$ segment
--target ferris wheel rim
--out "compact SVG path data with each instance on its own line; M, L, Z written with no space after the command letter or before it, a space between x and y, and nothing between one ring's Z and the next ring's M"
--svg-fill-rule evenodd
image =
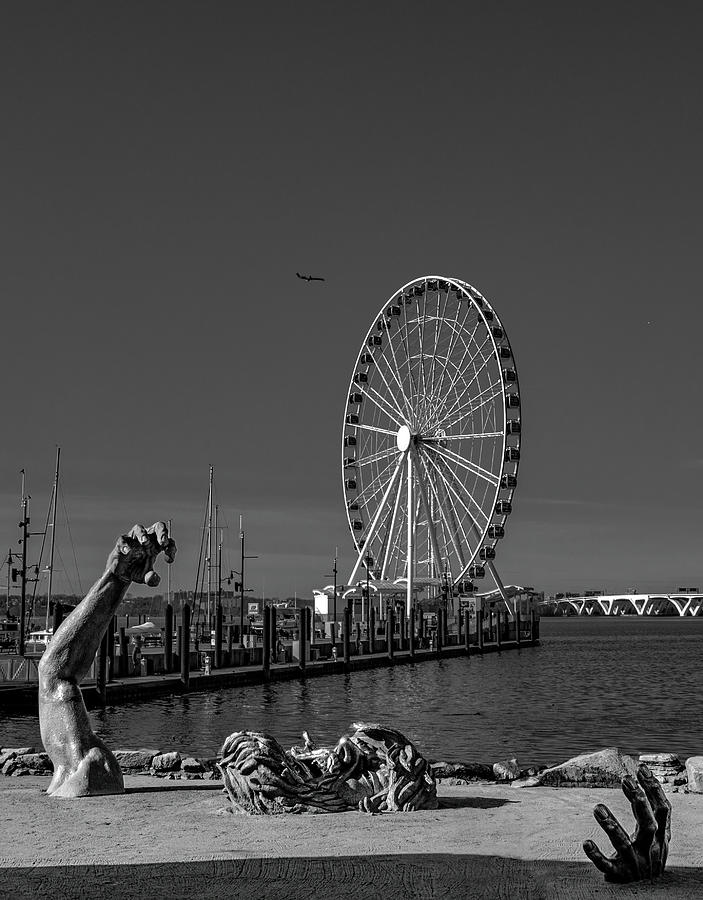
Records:
M515 443L508 445L508 421L521 423L521 397L514 354L503 325L492 305L479 290L468 282L453 276L423 275L409 280L392 294L380 308L365 334L355 361L348 388L342 431L342 484L348 523L358 555L356 571L364 551L365 540L356 537L356 521L351 512L360 512L359 501L349 501L348 477L349 468L345 463L349 458L345 439L367 429L384 437L387 446L379 450L374 463L386 461L385 467L376 471L375 477L370 483L374 490L363 498L364 512L369 516L374 501L379 501L375 511L380 512L388 500L402 462L412 456L417 470L416 477L425 483L425 493L418 503L418 509L428 507L431 502L426 490L428 484L433 493L435 481L442 486L441 492L445 495L444 503L452 507L455 501L464 507L458 518L459 523L470 517L477 533L473 548L462 528L461 539L457 534L457 526L444 521L443 502L439 493L434 497L443 531L443 542L446 553L451 543L457 559L463 560L459 545L462 537L467 551L460 568L455 564L452 576L456 582L464 577L474 564L482 548L494 549L500 537L507 515L502 516L499 529L495 529L496 537L488 537L492 519L498 515L492 510L497 508L498 498L503 491L502 508L510 510L517 480L521 434L520 423ZM499 404L502 411L502 428L489 431L448 434L441 427L441 418L433 423L435 433L422 436L420 432L428 427L430 419L424 418L418 432L408 440L408 434L421 424L418 416L413 420L413 396L404 396L401 380L395 375L402 398L395 397L388 382L393 379L382 377L390 399L377 392L367 384L355 382L363 364L362 358L368 357L371 340L384 321L384 316L398 298L406 298L407 292L425 284L422 329L418 328L422 340L427 319L427 295L432 292L439 294L446 290L444 313L440 318L440 302L438 298L436 315L429 317L430 321L436 320L435 351L437 350L437 334L445 324L450 292L456 293L457 309L460 300L468 299L467 309L476 313L475 333L480 323L485 331L490 353L484 361L484 367L491 363L501 375L505 375L501 359L510 358L512 377L511 387L518 399L518 420L509 420L507 404L508 386L504 381L492 385L493 392L488 399L495 409ZM472 498L464 483L457 479L458 488L447 474L449 463L465 466L476 478L489 479L493 493L487 504L485 490L483 501L490 511L481 510L482 523L472 516L467 507ZM457 443L460 449L464 441L486 439L500 439L497 465L495 445L492 457L495 473L489 472L461 455L447 448L447 444ZM361 404L357 407L356 422L349 423L350 398L357 394L371 400L378 407L377 417L385 417L384 427L361 420ZM452 426L463 420L461 403L454 400L453 412L460 414L458 419L449 422ZM428 509L426 515L428 533L433 532L434 522ZM492 323L497 323L497 330L501 332L500 344L501 352L507 348L508 356L499 352L495 327ZM515 453L515 458L510 460L510 472L505 473L508 462L507 453L509 446ZM396 511L392 512L390 528L392 532L396 524ZM512 475L507 487L502 487L505 474ZM448 353L441 379L450 367ZM389 363L383 349L377 358ZM424 415L430 402L423 395ZM368 459L359 461L359 465L371 465ZM384 570L389 557L387 550L383 566ZM468 311L464 317L464 325L470 316ZM381 571L381 578L388 577L387 572ZM388 341L394 356L393 343ZM368 531L373 538L373 527ZM421 356L423 373L425 363ZM400 497L398 488L396 506ZM440 288L429 287L436 283ZM381 336L387 337L384 329ZM462 490L467 496L462 499ZM406 337L408 320L406 315Z

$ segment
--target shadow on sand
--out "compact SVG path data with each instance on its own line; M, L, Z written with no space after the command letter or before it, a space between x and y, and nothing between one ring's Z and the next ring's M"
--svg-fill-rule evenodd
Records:
M568 898L695 898L703 896L703 868L673 868L659 882L633 885L608 885L589 863L515 859L485 855L437 854L362 855L306 858L284 857L265 859L256 857L236 858L237 850L232 848L232 858L193 862L117 865L57 866L0 869L0 896L21 900L39 897L84 898L118 900L162 900L260 898L275 900L312 900L389 898L437 898L533 900L564 900Z

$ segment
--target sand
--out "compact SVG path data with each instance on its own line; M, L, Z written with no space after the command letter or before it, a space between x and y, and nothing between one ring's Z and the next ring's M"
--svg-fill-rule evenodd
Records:
M583 854L580 843L590 836L604 849L610 845L592 817L593 804L606 801L629 829L632 821L629 805L619 790L526 788L482 784L439 787L440 810L380 816L351 813L312 816L250 817L230 814L220 783L205 781L163 781L147 777L126 777L126 795L68 801L46 797L46 777L0 778L0 826L4 840L0 853L0 896L10 898L50 897L77 898L295 898L484 898L703 897L703 795L672 793L672 838L667 874L656 884L608 885Z

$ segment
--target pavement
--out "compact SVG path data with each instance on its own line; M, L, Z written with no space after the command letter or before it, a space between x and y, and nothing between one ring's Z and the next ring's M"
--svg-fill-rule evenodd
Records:
M490 784L439 785L439 810L376 816L353 812L331 815L252 817L232 814L219 781L168 781L142 776L125 776L127 794L67 801L46 796L47 777L0 778L0 897L21 900L38 896L72 898L244 898L327 900L338 897L367 898L535 898L703 898L703 795L672 793L672 838L666 875L657 882L609 886L581 851L582 840L592 837L605 852L610 845L591 814L598 801L609 805L629 831L633 825L630 808L620 790L592 789L515 788Z

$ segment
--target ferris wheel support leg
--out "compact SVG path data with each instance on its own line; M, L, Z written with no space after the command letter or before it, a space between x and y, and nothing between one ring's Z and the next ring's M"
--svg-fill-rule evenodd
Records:
M517 602L514 598L511 602L500 577L492 561L487 561L486 566L491 574L499 592L508 609L512 611L513 618L516 616Z
M407 570L406 609L406 617L410 615L413 603L414 548L414 512L413 485L414 479L412 461L412 456L408 453L407 458Z

